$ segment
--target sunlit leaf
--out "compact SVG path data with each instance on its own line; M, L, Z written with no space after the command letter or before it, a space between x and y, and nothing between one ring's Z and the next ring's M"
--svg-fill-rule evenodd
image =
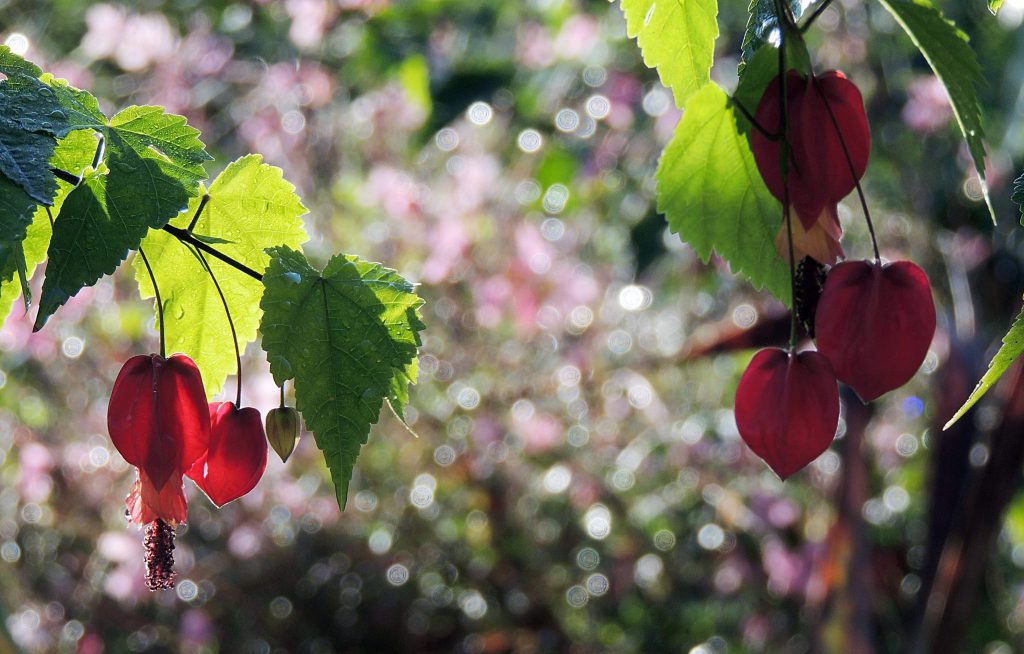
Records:
M402 411L408 384L415 382L415 363L423 325L417 311L423 301L415 294L413 286L392 270L347 255L334 256L321 274L300 253L283 246L269 249L272 260L264 276L262 340L277 385L294 378L296 404L330 467L340 507L345 505L355 461L372 425L376 423L385 397L400 405L395 410Z

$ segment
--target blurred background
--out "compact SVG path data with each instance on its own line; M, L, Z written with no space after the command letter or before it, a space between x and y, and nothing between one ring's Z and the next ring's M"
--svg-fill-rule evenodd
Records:
M162 104L200 129L211 154L210 177L239 155L255 151L284 170L309 208L307 253L321 262L338 250L385 262L416 282L427 301L420 378L407 413L418 439L386 411L361 453L346 512L339 512L322 458L307 433L286 466L274 456L257 490L219 511L190 485L189 523L177 535L177 590L152 594L144 588L140 531L125 525L123 500L133 475L106 435L106 402L122 361L157 347L152 311L125 270L82 292L38 334L17 307L0 330L0 649L4 652L690 652L904 651L925 632L975 653L1024 652L1024 497L1017 492L1024 446L1024 383L1017 369L950 433L939 428L968 394L1020 307L1024 250L1009 187L1024 158L1024 1L1008 0L997 19L979 1L940 4L971 35L989 84L982 92L999 226L992 226L941 85L879 4L835 1L808 36L816 68L842 68L863 91L875 141L865 184L885 257L914 259L928 270L935 290L940 326L927 361L911 383L867 407L846 393L839 439L815 463L784 485L741 443L731 410L736 382L756 346L786 342L785 310L714 261L704 266L654 211L652 172L680 114L654 72L644 68L616 4L595 0L384 0L144 1L129 4L0 0L0 40L42 67L97 95L108 114L130 104ZM722 2L715 80L734 87L747 2ZM264 411L277 402L262 350L249 347L245 394ZM871 254L859 209L841 206L851 258Z

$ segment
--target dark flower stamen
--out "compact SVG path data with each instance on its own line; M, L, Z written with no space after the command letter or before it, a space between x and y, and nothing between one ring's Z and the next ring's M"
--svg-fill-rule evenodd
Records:
M175 574L173 570L174 562L173 554L174 546L174 528L162 520L158 519L147 524L144 541L145 551L146 581L147 587L151 590L169 589L173 588Z

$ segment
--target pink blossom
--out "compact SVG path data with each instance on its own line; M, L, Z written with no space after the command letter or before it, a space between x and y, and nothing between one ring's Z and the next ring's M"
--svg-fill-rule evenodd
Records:
M902 110L902 118L904 122L911 130L920 134L926 134L934 132L942 128L949 123L953 116L952 110L945 87L937 77L930 75L917 78L908 87L908 99Z

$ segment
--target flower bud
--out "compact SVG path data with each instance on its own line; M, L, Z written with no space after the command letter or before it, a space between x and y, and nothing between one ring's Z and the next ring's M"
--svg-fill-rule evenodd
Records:
M299 426L298 413L294 407L282 407L270 410L266 417L266 432L269 443L284 462L289 458L296 444L299 434Z

